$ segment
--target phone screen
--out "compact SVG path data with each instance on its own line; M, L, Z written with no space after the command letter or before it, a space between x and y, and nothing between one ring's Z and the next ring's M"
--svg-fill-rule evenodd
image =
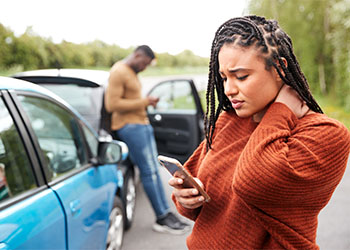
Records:
M159 160L168 170L172 175L174 175L176 171L181 170L175 163L172 163L167 161Z
M170 174L174 176L175 172L180 171L180 175L181 173L184 175L184 179L183 186L186 187L195 187L205 199L206 203L210 201L210 197L209 196L205 191L196 181L190 174L188 174L186 170L182 168L182 164L175 159L164 156L158 156L158 159L162 166L163 165L170 173Z

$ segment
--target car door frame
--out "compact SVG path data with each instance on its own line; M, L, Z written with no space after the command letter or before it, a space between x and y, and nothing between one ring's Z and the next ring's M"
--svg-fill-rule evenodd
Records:
M83 175L87 176L89 171L93 175L99 175L103 170L99 168L104 166L96 166L90 161L84 165L77 169L71 170L58 177L53 180L48 180L49 174L47 163L45 157L42 152L38 139L32 127L28 116L24 115L21 118L28 124L26 128L36 149L38 158L45 175L46 184L55 192L63 207L66 218L66 231L68 232L67 239L67 244L68 248L76 248L77 241L72 240L70 233L71 223L76 223L74 215L69 214L74 210L72 206L77 206L74 209L81 209L82 207L80 193L75 193L76 196L69 201L65 200L67 194L67 190L62 188L60 184L71 178L85 178L81 176ZM78 118L78 115L61 103L50 97L33 92L31 93L23 91L16 91L16 95L11 96L15 102L16 102L19 110L24 113L21 102L17 99L17 95L22 95L40 98L51 102L59 106L70 114L75 120L79 124L78 128L83 140L84 147L87 151L88 158L91 159L93 155L89 149L89 146L86 140L85 133L82 131L81 122ZM109 199L110 203L106 204L108 212L105 222L108 222L108 215L112 208L114 199ZM109 196L113 196L117 195L118 187L117 185L114 191L105 195ZM86 239L91 241L92 239L88 237L83 237ZM71 203L77 201L76 205ZM59 192L63 192L62 197ZM87 210L87 206L82 208ZM88 126L86 121L85 127ZM94 131L91 127L90 131ZM99 240L107 240L102 238ZM80 242L81 244L85 244L84 242ZM90 243L89 247L93 247ZM93 241L97 244L96 240ZM106 231L108 226L106 225ZM86 244L85 247L88 247Z
M0 203L0 213L9 211L11 215L21 207L23 203L29 202L29 206L36 211L34 208L40 206L42 198L44 197L50 200L50 204L54 207L54 201L58 205L55 214L63 217L55 217L59 224L55 224L54 230L64 229L65 221L64 212L56 196L48 186L45 180L36 151L33 145L32 140L28 133L27 127L24 122L20 110L13 99L14 91L12 90L1 90L0 94L9 113L12 118L15 127L21 140L29 162L31 171L32 171L36 185L33 189L28 190ZM31 225L24 224L20 224L19 232L13 231L12 233L10 228L6 228L5 238L7 234L11 239L16 236L21 238L20 240L16 238L7 242L0 242L1 247L14 247L14 245L21 247L27 247L31 246L34 247L40 241L41 246L45 245L43 239L39 239L34 235L40 232L40 227L37 226L41 223L45 223L39 218L37 218L40 213L34 218L38 220L36 221L29 218L33 218L28 216L28 209L27 212L18 212L23 214L27 214L26 218L30 220ZM56 237L56 239L51 241L52 243L66 247L66 236L64 231L63 237ZM26 230L36 230L35 234L29 237L25 238L28 235L17 234L28 231ZM50 242L46 241L48 245ZM20 215L17 212L16 215ZM35 227L32 227L34 223Z
M13 91L7 91L1 90L1 94L3 97L5 104L8 108L9 112L13 119L15 125L17 129L22 140L23 144L28 156L34 176L36 180L38 187L45 186L46 182L42 171L40 162L37 156L37 153L34 146L33 147L33 142L30 136L22 116L21 113L22 112L13 98Z
M203 126L204 113L200 98L197 89L193 80L186 78L175 78L173 79L166 80L158 83L151 88L147 95L150 95L154 89L163 84L170 82L176 84L176 82L181 82L185 81L189 83L195 106L196 106L196 110L195 114L189 114L179 113L173 112L169 113L155 110L153 113L148 110L148 117L150 122L154 129L154 132L159 154L162 154L171 157L177 158L181 163L185 162L197 147L204 138L204 124ZM164 124L166 124L168 120L175 120L184 116L194 127L194 133L190 133L188 140L192 143L185 152L177 153L170 146L164 148L164 140L166 145L170 145L172 140L176 138L189 132L185 131L178 127L175 127L172 129L167 128ZM189 145L180 144L176 146L185 148ZM161 144L161 140L163 141Z

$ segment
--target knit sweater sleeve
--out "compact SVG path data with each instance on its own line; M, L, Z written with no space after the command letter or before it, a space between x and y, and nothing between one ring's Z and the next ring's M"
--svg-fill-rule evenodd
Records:
M112 112L116 111L121 113L126 112L135 111L144 108L146 108L148 104L148 100L145 98L125 98L125 90L129 81L127 72L124 72L120 69L111 71L109 79L109 83L106 91L105 102L106 109L108 112Z
M266 228L272 236L279 240L280 244L287 248L299 248L308 249L312 244L312 235L307 235L308 230L304 227L310 226L303 222L306 218L316 218L319 212L328 202L333 192L343 176L345 170L350 148L350 138L349 131L340 123L329 118L317 120L317 114L314 119L308 118L308 122L304 122L302 126L297 127L299 120L288 107L281 103L274 103L269 108L260 123L252 134L239 159L233 181L233 189L243 201L251 210Z

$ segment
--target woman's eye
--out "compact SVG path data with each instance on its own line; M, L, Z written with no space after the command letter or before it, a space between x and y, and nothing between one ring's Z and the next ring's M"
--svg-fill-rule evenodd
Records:
M244 80L249 76L247 75L243 75L245 76L243 76L238 77L237 75L237 79L240 80Z

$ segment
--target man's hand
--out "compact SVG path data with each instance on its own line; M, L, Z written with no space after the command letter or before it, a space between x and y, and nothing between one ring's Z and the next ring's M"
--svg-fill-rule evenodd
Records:
M149 104L147 105L150 105L154 107L155 108L159 100L159 98L157 97L147 96L147 97Z

